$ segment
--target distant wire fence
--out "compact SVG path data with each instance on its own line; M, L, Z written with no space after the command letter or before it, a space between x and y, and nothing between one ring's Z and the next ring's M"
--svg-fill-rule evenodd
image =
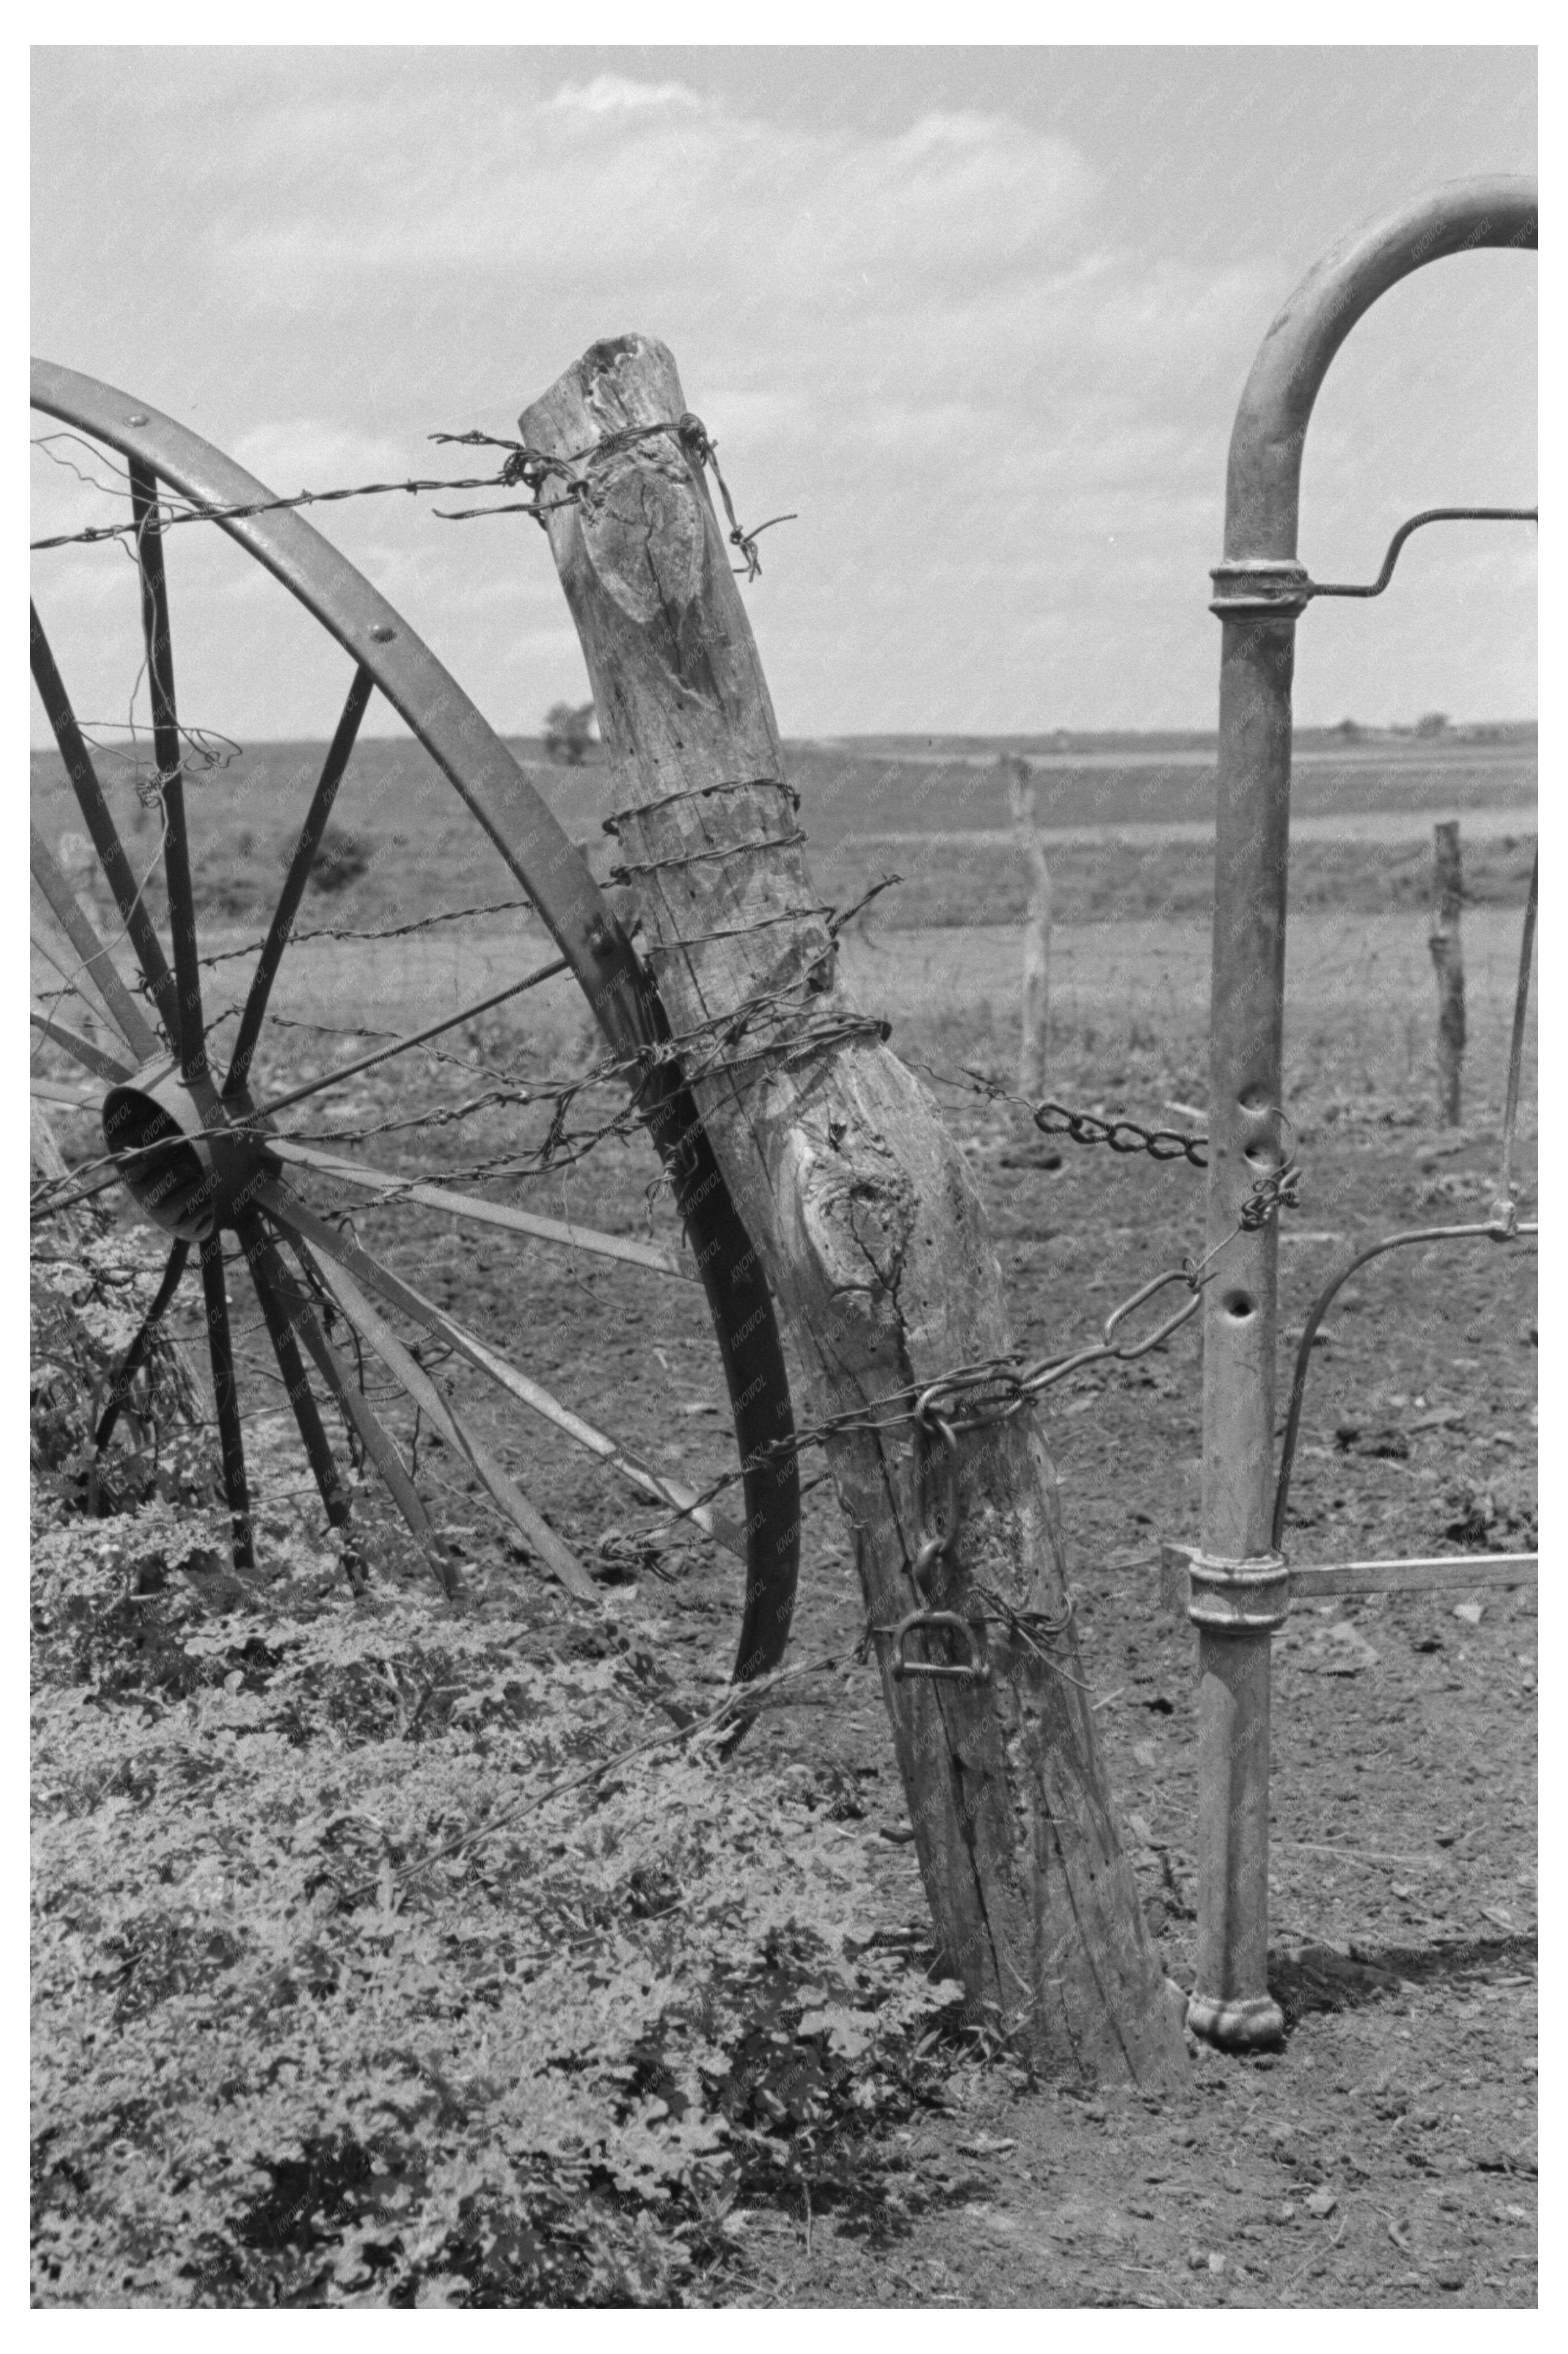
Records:
M365 1049L291 1078L286 1066L229 1120L234 1137L294 1147L309 1166L312 1147L356 1145L435 1129L461 1129L488 1114L534 1115L538 1135L440 1164L442 1184L515 1183L560 1172L609 1140L641 1131L673 1066L688 1088L723 1078L753 1081L856 1041L885 1043L892 1026L884 1017L826 1003L817 965L682 1032L561 1074L520 1068L513 1042L483 1029L486 1018L569 970L559 957L414 1029L387 1029L278 1012L268 1018L292 1039L352 1041ZM666 1527L692 1519L753 1469L845 1436L910 1425L949 1471L960 1435L1014 1418L1054 1385L1093 1364L1129 1363L1163 1345L1191 1320L1228 1248L1298 1203L1303 1172L1294 1151L1253 1181L1230 1234L1145 1282L1105 1319L1097 1341L1032 1362L1017 1352L952 1368L937 1381L907 1385L754 1451L675 1510ZM788 515L744 529L703 422L689 413L676 421L628 429L563 460L479 431L432 434L435 442L504 450L503 464L491 476L372 482L227 506L196 504L162 490L131 519L37 540L40 552L72 545L118 544L141 556L143 540L170 527L379 495L526 487L527 500L435 514L445 521L520 513L537 519L595 496L594 469L638 443L671 435L693 465L713 472L744 574L758 577L757 538ZM1208 1137L1049 1098L1033 1102L971 1066L955 1073L919 1064L931 1080L1022 1111L1045 1138L1206 1170ZM532 913L526 898L512 897L436 910L383 925L292 925L275 946L324 944L368 954L397 942L408 1002L408 960L443 927ZM1437 1240L1464 1231L1511 1241L1520 1232L1513 1171L1530 955L1527 938L1513 1028L1499 1198L1484 1227L1429 1230ZM158 806L185 765L221 770L240 748L214 731L181 727L149 779L140 766L143 733L128 725L137 793ZM90 1199L153 1144L105 1153L33 1188L34 1220ZM318 1125L305 1107L356 1081L387 1077L402 1056L418 1057L432 1090L387 1107L348 1100ZM111 495L137 496L132 480L78 435L39 436L45 455ZM916 1608L900 1627L872 1630L902 1639L916 1624L932 1624L918 1571L957 1543L956 1507L929 1526L911 1570ZM44 991L32 1020L43 1044L59 1035L58 1007L73 995L96 1018L83 976L45 951L62 984ZM787 909L767 922L824 922L830 942L898 877L886 875L843 910L827 906ZM759 928L746 925L645 944L645 954L673 953ZM376 1173L375 1207L416 1197L425 1180ZM222 947L196 960L207 971L263 954L259 938ZM1135 1336L1127 1324L1165 1293L1181 1290L1181 1305ZM459 959L433 962L429 989L453 984ZM109 482L82 472L74 447L111 472ZM786 849L806 839L797 825L765 844ZM626 883L652 866L626 864L609 878ZM213 1027L245 1013L238 1002L213 1014ZM697 850L659 865L684 864L718 853ZM510 966L516 942L496 943L497 960ZM466 1029L463 1052L437 1043ZM980 1670L912 1668L907 1672L980 1673ZM151 1007L155 994L145 976L135 986ZM672 1182L665 1172L649 1189L651 1198ZM1046 1640L1060 1628L1040 1626L1032 1634ZM464 941L468 973L478 943Z

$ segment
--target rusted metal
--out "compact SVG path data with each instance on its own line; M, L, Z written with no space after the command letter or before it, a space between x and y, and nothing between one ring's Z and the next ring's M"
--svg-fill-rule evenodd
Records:
M983 1632L957 1612L922 1609L911 1613L893 1629L892 1677L895 1680L918 1679L982 1683L991 1681L991 1668L984 1648ZM907 1639L915 1632L928 1634L940 1630L963 1637L969 1656L964 1664L907 1659L906 1653Z
M177 1037L177 995L175 980L127 857L36 608L30 610L30 659L32 674L90 836L167 1037L173 1043Z
M92 1435L95 1449L101 1452L107 1445L132 1389L136 1375L147 1357L158 1328L181 1281L188 1256L189 1244L177 1238L173 1246L157 1289L112 1381L105 1406Z
M124 985L105 948L84 914L50 849L35 826L30 828L30 868L35 882L101 997L111 1017L138 1063L157 1054L157 1036Z
M233 1557L236 1569L249 1569L255 1566L253 1531L240 1412L237 1390L221 1233L212 1231L200 1244L199 1260L218 1428L222 1475L230 1514Z
M244 1090L273 985L322 840L375 684L372 673L362 665L356 668L273 914L247 995L222 1090L226 1100Z
M175 779L170 880L179 987L154 930L36 613L33 618L33 672L86 822L169 1040L181 1046L193 1108L236 1202L256 1177L201 1059L180 1037L180 999L187 996L179 868L185 836L177 785L180 758L154 491L161 481L200 508L251 510L215 514L211 521L281 581L343 646L437 761L552 933L615 1054L630 1062L669 1043L659 993L580 854L477 709L392 607L295 511L276 506L267 487L184 426L113 387L46 362L33 363L32 405L119 452L130 464L154 685L154 748L166 806ZM795 1426L776 1316L761 1266L720 1172L678 1064L665 1052L650 1056L639 1108L667 1168L708 1300L745 1469L747 1582L736 1672L746 1679L771 1671L786 1649L797 1581L800 1541L800 1475L788 1446ZM231 1506L249 1561L249 1510L231 1362L224 1373L214 1358ZM330 1382L316 1340L332 1360L324 1334L302 1327L302 1336ZM203 1282L211 1289L216 1236L203 1242Z
M184 788L183 758L177 721L169 603L154 475L141 461L132 461L130 477L153 732L157 791L163 812L164 867L177 1002L176 1045L186 1087L195 1087L207 1076L198 947Z
M1229 450L1224 557L1213 578L1222 635L1211 1050L1208 1246L1214 1251L1236 1230L1250 1185L1282 1168L1282 1030L1295 625L1313 586L1297 554L1300 475L1307 428L1328 366L1353 324L1382 293L1423 264L1476 247L1535 248L1537 199L1533 181L1499 177L1444 186L1340 242L1308 274L1268 329L1240 400ZM1222 2045L1243 2047L1278 2037L1284 2020L1266 1990L1270 1632L1266 1628L1199 1627L1202 1843L1196 1984L1189 2018L1196 2030ZM1277 1221L1270 1218L1230 1245L1223 1278L1207 1288L1202 1553L1208 1559L1264 1570L1272 1557Z

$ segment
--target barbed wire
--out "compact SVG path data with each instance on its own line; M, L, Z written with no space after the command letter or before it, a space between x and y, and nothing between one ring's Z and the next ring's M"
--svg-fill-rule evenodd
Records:
M719 467L715 443L698 417L688 411L678 419L620 429L562 458L475 429L457 433L437 431L427 437L432 443L505 449L508 457L496 474L480 477L443 478L408 477L230 504L194 503L161 485L145 516L122 523L90 526L30 542L34 553L71 546L137 539L147 533L195 522L222 522L369 496L529 487L535 495L525 501L457 511L431 510L440 520L463 521L506 514L527 514L542 523L549 514L591 497L592 476L573 468L598 463L654 436L673 435L697 464L712 471L727 517L729 543L743 557L736 571L749 581L761 576L756 544L762 532L798 516L781 514L747 530L739 524L729 489ZM128 478L112 484L96 482L55 448L56 443L91 447L74 433L49 433L33 437L33 445L93 487L115 495L129 494ZM556 478L567 485L559 496L545 497L544 487Z
M559 457L476 429L459 434L437 433L429 437L434 442L503 448L511 452L502 471L502 482L524 483L535 492L533 501L511 506L460 511L443 515L444 520L470 520L493 514L521 512L541 515L552 507L575 504L591 496L591 477L572 472L573 467L603 461L652 438L673 434L701 468L709 468L717 484L729 525L728 541L742 555L742 565L733 568L749 581L761 576L756 544L762 532L799 516L794 514L778 515L748 530L739 525L734 504L717 460L717 446L699 417L688 410L678 419L621 429L602 437L599 441ZM546 482L557 477L567 482L567 493L557 501L542 503L539 494Z
M506 487L508 479L504 472L494 476L470 478L407 478L401 481L371 482L229 504L203 504L186 501L161 486L146 518L51 535L28 543L33 553L69 546L133 540L149 530L163 530L193 522L221 522L374 495ZM34 444L53 458L50 441L73 437L34 436ZM546 504L566 504L569 499ZM546 511L535 505L531 512Z
M366 928L327 926L290 929L284 947L323 939L337 941L375 941L406 938L446 923L503 912L535 912L532 900L514 898L441 911L391 926ZM205 970L244 957L258 954L265 942L259 938L237 947L216 952L198 960Z

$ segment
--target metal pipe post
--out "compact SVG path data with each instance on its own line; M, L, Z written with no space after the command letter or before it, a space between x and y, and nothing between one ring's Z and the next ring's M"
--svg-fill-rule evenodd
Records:
M1213 609L1223 622L1211 1045L1208 1247L1225 1246L1205 1299L1204 1459L1201 1548L1192 1561L1189 1614L1200 1631L1200 1854L1198 1962L1188 2024L1216 2044L1240 2050L1278 2039L1284 2021L1266 1985L1271 1637L1288 1611L1288 1569L1272 1545L1277 1239L1274 1222L1235 1232L1251 1186L1282 1161L1282 1033L1294 638L1312 587L1296 556L1300 472L1307 424L1329 364L1356 321L1381 293L1425 262L1475 247L1535 247L1535 184L1500 177L1443 187L1340 242L1308 275L1269 329L1241 398L1230 447L1224 563L1215 570Z

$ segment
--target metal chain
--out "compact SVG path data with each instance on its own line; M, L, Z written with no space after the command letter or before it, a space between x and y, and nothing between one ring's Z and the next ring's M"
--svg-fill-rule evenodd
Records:
M672 1515L672 1527L755 1469L849 1433L880 1435L916 1420L946 1448L938 1421L961 1432L1011 1420L1047 1389L1096 1363L1133 1363L1163 1344L1196 1315L1213 1265L1243 1232L1255 1231L1286 1198L1287 1170L1255 1181L1234 1228L1203 1254L1152 1277L1105 1318L1100 1341L1058 1359L1043 1359L1020 1369L1017 1352L954 1368L929 1384L904 1387L755 1448L741 1465L716 1476L694 1501ZM1191 1296L1143 1337L1118 1338L1126 1320L1161 1292L1181 1284ZM938 1556L931 1540L945 1537L949 1516L945 1511L933 1521L923 1513L911 1567L924 1556L932 1562Z
M1045 1136L1064 1136L1079 1144L1102 1144L1119 1154L1143 1153L1159 1162L1181 1159L1199 1170L1209 1166L1202 1147L1207 1143L1207 1136L1194 1136L1166 1129L1150 1129L1124 1118L1107 1119L1096 1114L1049 1101L1030 1108L1034 1125Z
M1119 1154L1145 1153L1159 1162L1183 1159L1197 1170L1209 1165L1202 1149L1210 1141L1206 1134L1149 1127L1123 1117L1110 1118L1049 1099L1039 1103L967 1066L960 1078L922 1062L918 1066L938 1083L966 1089L991 1100L1010 1102L1028 1111L1037 1129L1046 1136L1063 1136L1078 1144L1105 1145Z

